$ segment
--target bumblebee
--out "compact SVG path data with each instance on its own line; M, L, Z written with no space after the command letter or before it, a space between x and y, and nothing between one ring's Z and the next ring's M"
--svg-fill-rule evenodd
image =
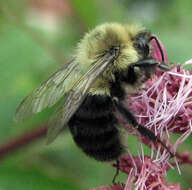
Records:
M77 46L73 60L66 64L46 81L41 84L41 85L22 101L17 110L15 116L16 120L23 120L36 113L40 112L46 108L52 106L62 99L49 121L49 125L47 139L50 144L66 126L68 126L75 142L87 155L99 161L110 161L117 160L123 152L123 146L119 134L118 125L118 121L113 112L118 111L139 133L147 138L160 143L168 150L165 144L151 131L138 123L133 114L127 109L123 103L127 94L135 92L146 80L150 78L153 72L158 68L164 71L168 70L168 66L164 62L160 62L152 58L152 49L151 40L155 39L159 45L157 39L149 32L143 28L136 25L130 25L115 23L107 23L98 26L93 30L86 34ZM162 53L162 61L163 59L163 53L160 46L159 47Z

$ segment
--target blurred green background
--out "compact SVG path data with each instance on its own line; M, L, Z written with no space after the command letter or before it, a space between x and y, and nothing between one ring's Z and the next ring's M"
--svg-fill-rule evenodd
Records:
M65 61L69 60L74 51L75 46L84 33L98 24L111 21L126 23L141 23L153 33L157 35L164 44L167 50L169 61L181 63L192 58L192 11L192 3L188 0L163 0L159 1L141 0L109 0L105 1L99 0L16 0L1 0L0 5L0 122L0 143L3 144L15 138L19 135L27 132L38 127L45 122L52 111L52 109L47 110L27 121L22 123L17 123L13 121L13 116L16 108L22 99L52 73L58 69ZM115 170L105 163L99 163L85 156L75 145L70 134L67 132L59 137L55 142L46 147L44 138L38 140L6 156L0 160L0 190L83 190L100 185L110 184ZM192 166L182 166L182 173L181 177L175 170L168 172L167 180L176 183L181 183L183 190L188 189L192 184L191 180L192 176ZM130 136L128 144L133 154L136 154L136 139ZM191 150L191 137L185 143L182 150L186 149ZM127 176L121 174L118 180L124 182Z

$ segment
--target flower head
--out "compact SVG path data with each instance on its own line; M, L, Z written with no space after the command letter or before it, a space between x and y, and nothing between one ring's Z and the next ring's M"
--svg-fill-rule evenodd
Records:
M156 159L154 159L148 156L144 156L143 160L141 160L138 156L134 157L134 160L137 167L137 172L133 171L135 170L133 165L130 160L131 160L129 156L125 156L120 158L120 169L126 173L129 174L126 185L124 190L132 190L134 184L134 189L137 190L181 190L181 186L179 184L175 184L167 182L165 178L166 176L166 172L169 168L168 162L160 162Z
M128 106L136 116L139 122L140 123L156 133L156 135L160 135L166 133L168 138L170 138L170 133L181 133L182 135L177 144L178 146L186 138L191 134L192 130L192 122L191 124L192 116L192 77L189 72L184 70L182 66L178 65L173 67L168 73L164 73L160 76L156 75L151 79L146 82L143 86L145 90L141 90L139 93L128 98L127 101Z

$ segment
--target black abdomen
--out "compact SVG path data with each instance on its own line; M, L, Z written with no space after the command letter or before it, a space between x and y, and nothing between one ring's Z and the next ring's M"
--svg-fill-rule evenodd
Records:
M117 160L122 152L122 146L120 141L118 129L116 128L117 120L114 116L113 111L113 104L111 99L109 96L99 95L95 95L91 96L88 96L80 107L71 119L68 124L71 132L76 143L87 155L96 159L96 160L103 161Z

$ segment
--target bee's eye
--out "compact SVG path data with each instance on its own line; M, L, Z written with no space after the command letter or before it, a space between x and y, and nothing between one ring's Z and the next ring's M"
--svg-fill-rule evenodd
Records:
M143 45L143 51L144 57L147 57L149 54L149 45L147 44L146 43L144 47Z
M149 54L150 49L149 51L149 45L148 44L145 40L141 39L139 41L138 40L136 44L135 42L135 46L139 53L143 55L144 58L148 56Z
M144 33L139 33L134 40L134 47L137 49L138 53L142 55L143 57L144 58L149 57L150 50L149 45L149 36L148 38L149 34L146 32L142 32Z

